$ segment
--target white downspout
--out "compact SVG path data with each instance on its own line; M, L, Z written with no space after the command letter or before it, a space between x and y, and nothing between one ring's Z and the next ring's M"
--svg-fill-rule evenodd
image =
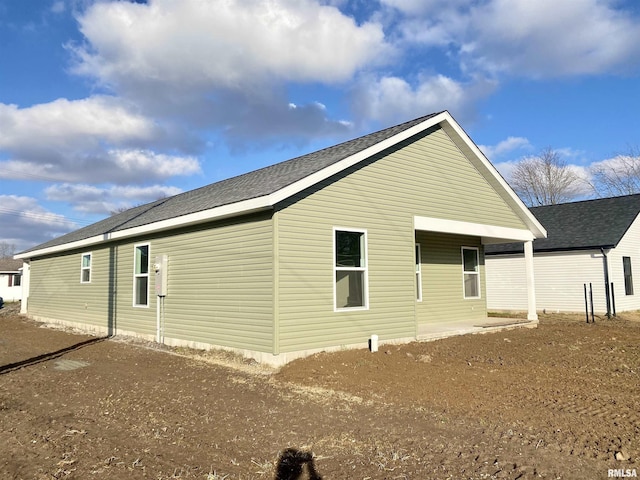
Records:
M161 332L160 301L161 296L156 296L156 328L157 332L156 339L157 343L161 343Z
M538 320L538 317L536 307L535 284L534 275L533 248L533 241L524 241L525 271L527 287L528 312L527 319L530 320Z

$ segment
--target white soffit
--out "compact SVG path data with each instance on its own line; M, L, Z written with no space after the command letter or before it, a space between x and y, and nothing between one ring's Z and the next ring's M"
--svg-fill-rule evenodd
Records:
M526 229L520 229L468 222L429 217L414 216L414 229L417 230L464 235L476 236L488 239L492 239L486 243L496 243L496 239L503 239L510 242L519 241L530 241L535 238L532 232Z

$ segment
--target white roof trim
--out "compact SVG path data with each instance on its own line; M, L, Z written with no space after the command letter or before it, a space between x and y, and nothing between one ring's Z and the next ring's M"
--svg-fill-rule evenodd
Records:
M13 257L19 259L25 259L72 249L83 248L103 242L171 229L254 212L271 208L278 203L340 172L417 134L444 122L449 125L496 179L520 209L523 216L537 238L546 236L546 231L530 212L487 159L449 113L445 111L428 118L424 121L329 166L279 190L268 195L226 205L141 226L100 235L73 242L28 252Z
M532 241L535 237L531 231L526 229L520 229L468 222L430 217L414 216L414 229L419 230L464 235L478 236L483 238L483 243L498 243L498 239L504 239L504 243L519 241Z

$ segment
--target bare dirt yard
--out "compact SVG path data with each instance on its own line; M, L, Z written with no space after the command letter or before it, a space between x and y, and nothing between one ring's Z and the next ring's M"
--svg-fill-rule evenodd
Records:
M640 469L640 315L624 315L612 320L596 318L596 324L586 324L581 316L543 316L538 329L519 329L397 346L382 346L379 352L352 350L319 355L293 362L277 371L222 353L162 348L129 339L103 339L46 327L18 315L13 305L0 311L0 479L308 479L598 479L635 475ZM295 460L310 460L301 475L297 476ZM278 462L284 449L290 449L285 460Z

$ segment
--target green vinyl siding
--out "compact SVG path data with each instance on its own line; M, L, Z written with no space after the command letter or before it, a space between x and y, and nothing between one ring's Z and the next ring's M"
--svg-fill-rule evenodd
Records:
M151 266L157 255L168 255L168 291L164 301L164 337L258 351L271 351L273 331L272 322L273 288L272 255L272 228L270 214L260 214L158 234L125 242L107 244L93 250L91 284L80 284L81 253L87 253L88 249L69 254L32 260L30 296L28 306L30 314L59 320L87 323L97 326L156 337L157 297L155 293L155 275L152 267L149 279L149 307L133 306L134 270L134 245L148 244ZM109 278L113 295L109 297Z
M415 267L414 260L415 238L413 216L432 217L522 229L527 227L451 140L442 129L433 129L405 142L326 181L284 203L279 214L279 295L278 315L281 352L339 344L364 343L372 333L383 339L412 337L416 334ZM368 250L369 309L362 311L334 311L333 286L333 227L367 230ZM425 296L420 307L440 317L436 321L484 316L484 266L481 264L481 299L462 300L462 270L460 245L479 246L480 238L454 238L456 247L455 266L447 251L440 252L453 269L446 272L447 294L439 299ZM423 293L430 279L423 272ZM425 248L422 255L431 255Z
M273 330L272 323L273 288L272 245L272 227L270 213L221 224L214 229L202 228L188 233L166 236L152 242L152 262L156 255L168 254L168 292L165 302L165 336L185 340L266 352L271 352Z
M28 299L28 310L30 315L45 318L86 323L96 327L107 327L106 313L109 305L108 276L109 257L104 249L96 250L83 249L64 253L58 256L47 256L31 260L30 273L30 293ZM92 252L91 269L91 283L81 283L81 264L82 254Z
M486 318L485 271L483 251L478 237L456 235L428 232L416 232L416 241L421 245L422 289L423 301L416 304L418 324L443 323L465 320L481 320ZM479 248L480 274L480 298L464 299L462 256L462 247L474 247Z

